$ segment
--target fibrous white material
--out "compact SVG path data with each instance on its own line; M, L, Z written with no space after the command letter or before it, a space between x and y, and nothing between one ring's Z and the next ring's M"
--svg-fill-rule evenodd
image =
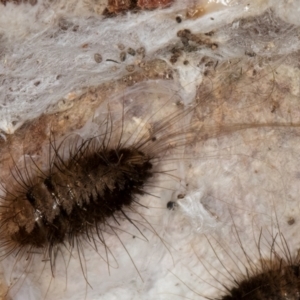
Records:
M71 91L80 93L83 88L116 79L126 72L126 66L134 65L137 69L145 54L147 59L158 58L167 59L170 54L170 48L179 43L177 35L178 31L186 28L203 33L222 27L215 40L230 42L215 53L207 48L202 51L216 58L240 56L246 51L269 56L273 51L279 54L296 49L298 44L294 27L277 19L273 25L273 17L268 18L269 13L253 26L247 22L246 26L234 20L240 11L243 17L256 13L260 9L254 4L246 8L245 4L219 5L213 18L209 13L200 18L186 20L178 25L175 20L176 15L184 15L189 4L177 3L165 10L146 11L136 14L131 13L115 18L106 19L102 16L88 12L87 6L84 2L72 3L39 1L36 6L31 7L28 3L18 7L11 3L0 7L1 11L0 28L2 32L1 70L2 78L1 92L2 98L1 128L4 132L13 133L25 120L35 118L41 114L62 109L56 105L60 98L70 102L68 95ZM197 55L191 53L188 57L191 61L189 67L175 67L184 86L194 86L186 83L195 71L197 75ZM119 61L123 46L126 52L127 48L143 49L147 52L133 56L128 54L125 62ZM95 62L94 56L98 52L102 57L102 63ZM251 29L259 38L252 44ZM285 33L276 32L278 28ZM205 6L200 1L198 6ZM252 28L247 32L247 26Z
M100 105L107 106L109 99L117 99L132 112L128 133L137 124L152 124L154 110L159 121L169 114L168 108L161 109L163 103L171 103L177 107L196 105L195 111L183 120L183 127L188 121L197 133L194 143L190 143L180 155L182 159L170 164L169 170L178 170L171 181L160 175L163 188L153 187L150 194L141 199L141 204L148 205L146 239L129 225L120 232L121 243L107 232L106 244L114 250L109 265L91 247L86 249L85 265L81 266L75 253L70 262L60 261L54 277L37 256L29 274L22 272L22 261L15 269L21 280L11 289L14 299L102 299L180 299L185 298L196 299L215 298L220 295L221 284L215 281L222 268L208 242L211 233L215 240L223 240L219 258L239 247L232 233L235 227L250 251L254 253L257 246L252 236L258 236L262 227L271 231L279 226L289 244L292 253L299 247L300 239L297 235L299 219L299 109L299 49L299 1L229 1L175 1L165 9L130 11L108 18L101 14L107 5L106 1L39 1L32 7L29 3L0 5L0 127L4 145L17 160L23 155L42 155L37 151L48 138L43 136L52 128L65 134L70 131L83 137L95 135L101 114ZM11 258L3 261L5 284L14 284L11 268L15 261ZM7 153L3 150L3 178L10 172L6 164ZM121 120L123 112L111 104L110 111ZM180 202L171 212L166 207L169 201ZM224 260L225 267L234 270L233 261ZM82 268L89 271L87 281L82 277ZM200 261L211 267L210 274Z

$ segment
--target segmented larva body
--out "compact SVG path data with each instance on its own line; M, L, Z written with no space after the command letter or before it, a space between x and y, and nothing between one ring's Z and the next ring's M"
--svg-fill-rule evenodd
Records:
M147 179L152 176L151 169L151 157L134 148L107 149L102 145L97 145L97 141L92 139L79 146L67 162L62 162L58 157L54 161L48 173L38 176L25 186L23 190L16 194L9 193L1 212L1 218L6 226L2 226L1 235L5 240L1 243L6 247L12 249L22 247L30 252L34 248L44 248L48 252L52 263L54 263L55 252L56 246L67 242L71 244L83 235L91 236L97 227L102 224L117 211L123 212L124 206L130 206L134 200L133 194L143 194L142 188Z
M161 169L161 160L167 153L172 153L185 145L188 139L187 135L192 132L190 126L179 126L181 120L194 111L193 106L184 110L172 104L175 111L162 120L157 116L156 121L154 116L150 117L150 123L139 123L132 129L124 120L125 116L121 117L109 111L105 113L106 117L99 128L97 136L85 139L69 137L64 139L61 143L57 143L53 135L50 140L49 163L42 167L32 157L28 164L24 158L25 164L23 168L16 166L13 172L12 182L5 183L5 191L0 208L0 247L5 251L4 256L12 254L16 255L18 259L30 257L36 253L42 254L45 261L49 260L54 275L55 264L57 256L63 248L67 248L67 253L71 253L75 248L79 253L79 259L83 260L84 255L83 242L87 242L99 252L97 244L101 243L108 251L103 233L106 229L116 235L114 224L120 225L120 218L129 222L139 231L140 224L135 224L128 212L136 213L135 207L139 205L139 196L147 193L147 187L155 178L155 174L169 172ZM125 133L127 124L130 128L129 133ZM128 112L127 119L134 112Z
M300 266L298 262L290 264L283 260L279 260L275 266L267 267L259 274L252 276L248 275L246 279L236 283L236 287L229 290L226 296L219 298L221 300L238 300L242 299L249 300L263 300L267 299L274 300L297 300L300 296Z

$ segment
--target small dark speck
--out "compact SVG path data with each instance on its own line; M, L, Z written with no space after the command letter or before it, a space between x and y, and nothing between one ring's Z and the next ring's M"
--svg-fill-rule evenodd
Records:
M41 82L40 81L37 81L33 83L35 84L33 85L38 86Z
M121 43L117 45L119 49L120 50L124 50L125 48L124 44Z
M133 72L135 68L135 66L133 65L128 65L127 67L126 65L126 70L129 72Z
M295 223L295 219L292 217L289 218L287 223L289 224L287 225L293 225Z
M136 50L137 54L138 54L144 57L146 52L146 49L143 47L141 47Z
M128 48L127 51L128 54L134 56L136 55L136 51L132 48Z
M213 36L214 35L214 31L211 31L204 34L207 36Z
M184 107L184 103L183 102L179 100L179 101L176 102L176 104L178 107L182 107L183 108Z
M209 67L213 66L214 62L212 61L208 61L205 65L205 67Z
M218 44L214 43L211 45L211 49L214 50L218 48Z
M137 236L132 236L133 239L137 238L135 237Z
M186 59L183 63L184 65L188 65L189 63L188 59L187 61Z
M67 30L73 25L72 22L69 21L64 19L61 19L58 24L58 25L60 29L65 31Z
M63 76L61 75L60 74L56 76L56 80L58 80Z
M176 55L172 55L170 59L170 61L172 64L176 63L178 58L177 57Z
M153 142L157 140L157 138L156 137L152 137L151 140L152 142L153 140Z
M121 62L124 62L126 59L126 52L122 51L120 54L120 58Z
M167 203L167 207L169 210L173 210L177 207L177 203L172 201L170 201Z
M94 59L96 63L101 63L102 62L102 58L101 54L97 53L94 54Z
M245 51L245 55L249 56L250 57L255 57L256 55L256 53L251 51Z
M210 19L213 20L215 19L211 17Z
M176 22L179 23L183 22L182 21L182 18L179 16L176 17Z
M177 197L177 199L183 199L185 196L185 194L178 194Z

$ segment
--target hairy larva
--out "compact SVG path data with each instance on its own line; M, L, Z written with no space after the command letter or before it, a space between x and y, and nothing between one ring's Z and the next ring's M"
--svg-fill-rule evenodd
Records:
M85 249L87 245L97 251L110 268L114 259L114 250L110 248L105 237L108 232L116 237L127 251L119 236L119 230L124 230L120 223L128 221L138 234L145 239L144 227L156 235L155 229L138 209L145 205L139 203L139 196L149 194L150 198L155 196L152 189L160 185L157 181L157 176L162 176L169 180L176 180L180 183L180 176L172 174L175 170L169 166L175 162L192 135L191 127L185 120L191 116L194 111L193 104L184 109L173 104L176 97L160 104L159 98L148 105L138 103L129 105L130 109L126 109L129 96L125 99L113 99L101 106L94 115L93 119L95 132L90 138L82 138L72 135L58 140L54 133L51 134L48 154L40 158L31 156L24 157L20 164L16 164L10 180L3 183L3 194L0 210L0 244L4 257L11 256L15 257L15 266L25 260L25 272L29 271L31 262L37 258L49 262L53 277L56 273L58 257L67 262L77 253L84 279L89 285L89 280L85 265ZM143 115L157 101L158 110L151 110L149 119L142 120L137 117L138 113ZM153 186L150 193L148 186ZM167 187L165 181L162 188ZM167 110L169 116L164 116Z
M214 250L217 260L224 266L223 273L218 279L213 275L214 280L224 286L224 292L217 297L204 297L207 299L230 300L249 299L257 300L268 299L276 299L280 300L289 299L298 299L300 291L300 264L298 255L292 253L286 240L280 229L276 233L275 230L271 233L262 229L256 239L257 251L255 259L250 251L246 242L242 242L235 226L234 232L241 251L238 255L234 249L227 253L226 258L218 256L218 250ZM242 274L237 274L231 270L227 269L226 265L230 261L238 266L241 261L246 261L244 267L239 267ZM216 241L207 237L212 248L220 246ZM231 281L232 282L223 285L222 280ZM205 268L210 268L206 264Z

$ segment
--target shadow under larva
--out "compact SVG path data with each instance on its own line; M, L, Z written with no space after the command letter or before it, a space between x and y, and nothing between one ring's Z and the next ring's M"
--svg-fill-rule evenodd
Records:
M48 269L41 273L49 272L45 276L55 279L58 270L64 269L68 272L69 264L73 263L75 255L86 286L92 286L100 279L90 278L87 264L87 253L95 250L107 266L109 274L117 271L119 263L114 248L116 243L128 257L134 267L136 280L144 280L132 256L126 241L129 237L146 241L154 235L168 252L168 246L155 229L155 217L150 220L145 211L154 209L154 214L160 214L161 208L166 206L157 190L161 189L168 193L172 192L175 184L180 185L180 173L176 172L179 157L184 154L184 148L193 134L188 121L194 111L194 105L184 107L176 105L176 97L165 100L165 86L161 90L153 92L154 96L148 95L149 103L131 103L134 92L111 99L100 106L94 114L92 119L77 133L58 139L50 126L50 139L48 145L44 146L40 156L25 155L12 169L11 177L2 184L3 193L0 211L1 220L0 233L1 247L4 259L13 258L11 270L12 293L26 283L27 276L32 270L31 264L44 261ZM14 287L14 274L24 266ZM147 201L140 201L140 197L146 195ZM91 132L87 138L85 131ZM143 88L137 85L135 89ZM124 235L130 236L124 239Z

